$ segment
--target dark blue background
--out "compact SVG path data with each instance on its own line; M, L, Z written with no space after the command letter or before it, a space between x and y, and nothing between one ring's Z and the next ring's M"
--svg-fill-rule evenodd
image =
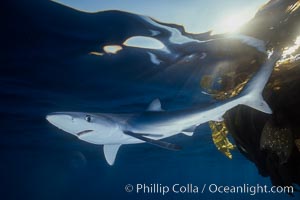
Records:
M107 55L99 57L88 54L92 51L99 51L100 47L108 43L118 44L129 36L139 34L149 35L149 25L134 15L116 12L106 12L92 15L78 12L47 1L33 2L5 2L3 9L5 14L4 31L2 35L3 50L1 58L0 89L1 136L0 145L0 199L27 199L34 200L73 199L195 199L249 199L253 197L248 194L211 194L207 191L203 194L189 194L145 195L124 192L125 184L159 184L171 186L176 183L184 185L188 183L199 186L200 191L203 184L237 185L250 184L271 185L269 180L260 176L255 166L237 151L233 151L233 160L228 159L218 151L212 142L210 130L206 124L199 127L193 137L178 135L167 140L183 146L183 150L179 152L172 152L146 144L126 145L121 147L114 166L109 166L105 161L101 146L86 143L55 128L45 120L45 114L56 111L121 112L142 112L154 98L160 98L164 109L179 109L198 104L207 105L213 101L210 97L201 93L199 81L207 66L213 65L219 60L212 55L204 61L200 61L201 52L194 52L194 59L186 57L192 55L181 47L166 43L172 49L177 52L177 56L157 53L164 62L159 66L152 64L145 50L126 48L116 55ZM257 194L254 199L289 199L287 194ZM169 34L165 31L160 37L167 38Z

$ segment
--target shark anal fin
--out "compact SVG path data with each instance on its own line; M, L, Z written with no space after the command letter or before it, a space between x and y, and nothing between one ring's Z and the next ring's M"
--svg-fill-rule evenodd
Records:
M104 155L106 160L109 165L113 165L114 164L117 153L121 145L122 144L113 144L111 145L104 145L103 147Z
M194 132L182 131L181 133L187 136L193 136Z
M182 130L182 134L189 136L193 136L195 130L197 126L195 125L193 126L192 126L189 128Z
M170 150L174 150L175 151L183 149L178 145L170 143L164 141L156 140L151 139L143 136L143 134L134 133L129 131L124 131L124 133L128 135L141 140L153 145Z

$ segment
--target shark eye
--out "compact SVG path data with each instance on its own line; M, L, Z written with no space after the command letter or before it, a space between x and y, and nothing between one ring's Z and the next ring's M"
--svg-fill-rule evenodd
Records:
M91 116L90 115L86 115L85 118L85 119L87 122L91 122Z

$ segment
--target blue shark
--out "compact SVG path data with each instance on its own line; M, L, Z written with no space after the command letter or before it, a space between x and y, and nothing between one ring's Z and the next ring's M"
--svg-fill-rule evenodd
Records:
M134 144L146 142L170 150L179 150L182 148L178 145L169 143L162 139L167 138L182 133L188 136L192 136L197 126L210 121L222 121L224 113L239 105L245 105L267 114L272 114L272 110L263 98L262 93L276 63L281 57L281 53L275 52L268 57L264 63L248 82L240 94L232 98L211 105L207 107L194 107L181 110L169 111L163 110L159 99L156 99L151 102L146 111L139 113L126 114L110 113L96 113L74 112L57 112L48 114L46 118L51 124L64 131L75 136L79 139L90 143L103 145L104 155L109 165L113 165L115 161L118 151L121 145L130 144Z

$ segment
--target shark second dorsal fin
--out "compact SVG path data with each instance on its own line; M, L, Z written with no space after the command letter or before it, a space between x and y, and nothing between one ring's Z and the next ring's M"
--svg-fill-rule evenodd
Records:
M104 145L103 147L104 155L106 160L109 165L113 165L114 164L117 153L121 145L122 144L114 144L112 145Z
M161 103L159 99L154 99L149 105L147 109L147 111L162 111Z

